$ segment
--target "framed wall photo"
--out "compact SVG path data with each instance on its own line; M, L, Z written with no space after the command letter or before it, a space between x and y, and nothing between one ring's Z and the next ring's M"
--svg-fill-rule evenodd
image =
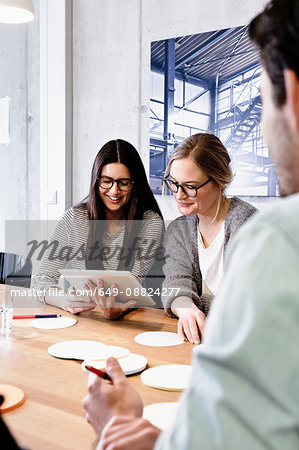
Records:
M151 87L150 110L150 182L154 193L160 194L162 190L162 181L165 168L173 150L184 138L199 132L212 132L220 138L228 150L231 158L234 179L228 190L228 195L278 197L277 180L275 170L261 132L261 99L259 88L261 69L257 51L249 39L247 26L224 29L160 41L151 42Z

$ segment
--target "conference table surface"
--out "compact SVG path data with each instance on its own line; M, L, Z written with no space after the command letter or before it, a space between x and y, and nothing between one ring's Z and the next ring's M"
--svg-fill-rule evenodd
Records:
M150 308L137 308L120 320L112 322L103 318L98 310L87 311L75 316L64 311L30 300L30 308L24 308L24 299L21 300L22 307L18 307L18 302L14 302L15 306L14 314L38 314L57 313L67 317L75 317L79 321L72 327L54 330L44 330L31 327L26 319L13 320L12 331L7 335L0 335L0 357L1 363L0 384L11 384L21 388L25 393L26 399L22 406L3 414L5 421L22 447L32 450L81 449L94 449L97 441L94 431L85 419L85 411L82 405L82 399L86 395L88 375L81 369L81 361L57 359L49 355L47 350L50 345L63 341L83 339L99 341L111 345L126 347L133 353L141 354L147 358L148 362L147 368L165 364L190 364L192 359L192 346L189 342L171 347L150 347L136 343L133 338L139 333L147 331L166 331L177 332L177 321L168 317L164 311ZM138 374L127 377L139 393L145 405L160 402L170 402L177 401L182 393L155 389L144 385ZM0 287L0 301L4 294L4 287Z

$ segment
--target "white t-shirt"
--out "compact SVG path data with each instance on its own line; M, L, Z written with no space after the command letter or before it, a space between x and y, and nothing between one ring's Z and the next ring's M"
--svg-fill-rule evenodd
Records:
M205 248L200 231L198 229L198 245L199 263L200 269L202 276L202 293L206 293L216 295L219 286L223 275L223 261L224 239L224 222L216 237L209 247Z

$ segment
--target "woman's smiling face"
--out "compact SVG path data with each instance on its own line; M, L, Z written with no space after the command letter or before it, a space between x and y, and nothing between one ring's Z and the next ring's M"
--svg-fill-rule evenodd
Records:
M213 180L204 186L198 189L196 197L193 198L189 197L179 188L178 192L174 194L180 213L186 215L190 215L194 214L205 215L212 214L219 200L219 189ZM209 178L192 159L188 158L177 159L172 162L170 170L170 178L181 185L188 185L197 187L206 182Z
M132 189L126 191L119 189L118 185L115 181L110 188L101 187L99 180L99 195L106 209L107 209L111 212L120 212L123 207L127 204L131 197L132 193ZM104 166L100 175L101 179L102 180L107 182L110 179L115 180L126 179L131 180L131 175L129 169L125 165L121 163L111 163ZM106 182L102 182L102 186L104 186ZM105 176L107 178L105 181Z

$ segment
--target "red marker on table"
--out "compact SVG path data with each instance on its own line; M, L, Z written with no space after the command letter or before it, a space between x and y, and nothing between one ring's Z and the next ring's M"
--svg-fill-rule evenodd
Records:
M44 318L54 318L61 317L61 314L36 314L34 315L15 315L14 314L13 319L27 319Z
M99 377L107 380L112 381L109 375L105 372L99 369L97 369L89 365L85 365L86 370L88 370L90 372L94 373L99 376Z

